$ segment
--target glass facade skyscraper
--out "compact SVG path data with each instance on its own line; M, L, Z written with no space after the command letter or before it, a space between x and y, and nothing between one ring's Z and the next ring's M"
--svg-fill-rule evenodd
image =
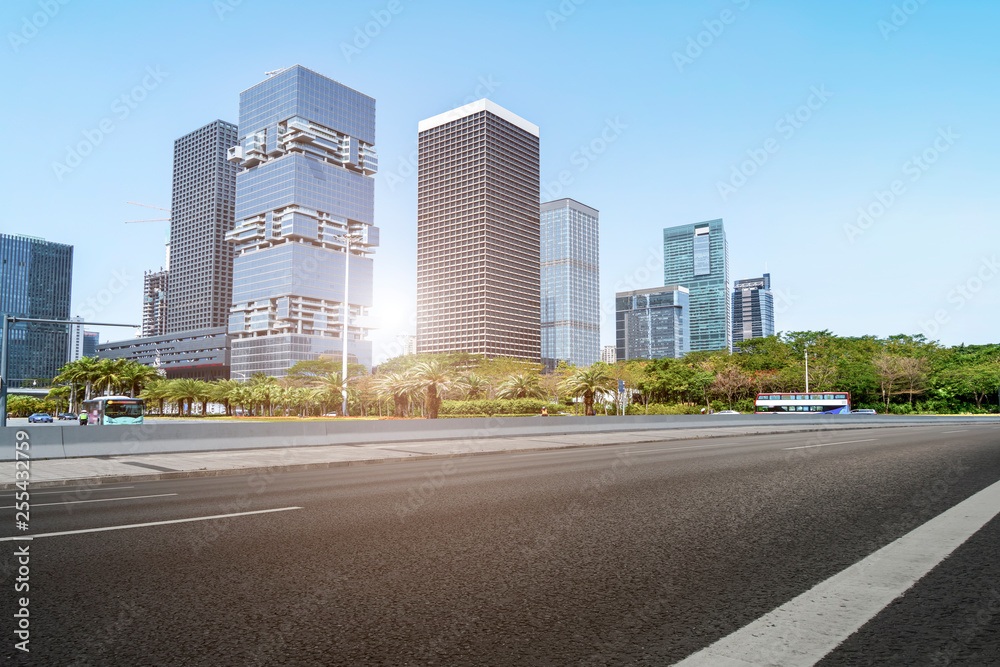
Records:
M329 356L339 359L343 349L342 329L348 309L354 319L372 305L372 253L380 238L374 223L374 174L377 170L375 143L375 99L298 65L280 71L240 94L239 144L229 150L229 159L240 167L236 180L236 223L226 238L237 245L233 268L233 302L228 327L232 340L232 379L244 380L257 372L280 377L297 361ZM371 345L365 329L352 324L347 339L349 358L370 367ZM347 249L346 234L358 236L350 247L348 304L344 301Z
M549 371L561 361L580 367L589 366L598 361L600 317L599 312L599 244L598 211L568 198L540 204L541 250L541 338L542 362Z
M770 275L766 273L760 278L740 280L735 282L732 297L733 327L733 343L756 338L771 336L775 334L773 296L770 283Z
M466 352L491 357L506 356L538 362L541 357L540 328L539 136L538 127L485 98L420 122L418 152L417 271L417 348L419 353Z
M18 235L0 234L0 313L28 318L55 319L69 319L72 282L73 246L50 242L40 238ZM18 387L26 380L39 378L52 379L69 358L70 326L66 325L20 322L12 325L8 333L8 386Z
M732 350L731 305L729 297L729 275L728 246L722 219L715 220L663 229L664 255L664 285L682 285L690 290L690 351Z
M174 146L174 155L170 234L169 285L166 271L148 274L143 299L153 298L153 308L163 309L164 301L156 298L156 290L166 295L165 324L153 323L157 315L150 313L153 320L147 320L149 301L144 302L143 335L153 336L223 326L227 324L232 295L233 246L224 239L234 224L236 165L227 161L227 151L237 143L237 126L221 120L217 120L176 140Z
M690 327L690 309L689 292L687 288L677 285L616 293L616 360L672 358L680 358L689 351Z

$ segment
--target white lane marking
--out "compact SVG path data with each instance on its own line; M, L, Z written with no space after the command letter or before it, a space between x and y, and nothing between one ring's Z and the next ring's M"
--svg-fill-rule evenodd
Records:
M176 496L176 492L169 494L161 494L130 497L120 497L101 499L97 499L74 501L70 501L50 503L31 503L31 507L51 506L84 503L105 502L123 500ZM16 506L9 506L7 507L0 507L0 509L15 509Z
M42 492L31 491L31 496L40 495L59 495L57 494L69 495L81 492L91 492L117 490L131 489L135 486L126 486L122 487L111 487L107 488L95 487L86 487L70 490ZM3 493L11 493L12 497L15 490L9 490Z
M863 442L868 442L878 440L876 439L863 439L865 440L846 441L830 443L826 443L813 445L794 447L784 448L786 450L793 450L809 448L829 446L835 445L848 444Z
M969 430L965 429L967 430L962 430L944 431L940 433L957 433L966 432Z
M912 586L1000 512L1000 482L997 482L757 620L678 663L676 667L761 667L767 665L781 665L785 667L807 667L816 663Z
M24 537L37 538L70 535L128 529L191 522L228 518L284 511L304 509L300 507L279 508L220 515L206 516L146 523L122 525L78 530L36 534ZM25 538L11 537L1 537L0 542L10 541Z

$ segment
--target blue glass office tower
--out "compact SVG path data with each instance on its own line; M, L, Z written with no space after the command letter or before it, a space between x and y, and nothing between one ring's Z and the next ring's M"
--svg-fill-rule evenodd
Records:
M775 334L773 296L770 283L770 275L766 273L760 278L740 280L735 282L732 297L733 327L732 333L734 343L755 338L771 336Z
M0 234L0 313L29 318L56 319L69 319L72 279L73 247L28 236ZM52 379L67 361L69 349L69 326L23 322L12 325L8 334L8 387L21 386L25 380L40 378Z
M690 290L690 351L732 350L731 307L729 296L729 277L728 246L722 219L715 220L663 229L664 253L664 285L682 285Z
M677 285L616 293L616 360L673 358L682 358L689 350L690 328L689 293L686 288Z
M598 211L568 198L540 204L541 244L541 337L542 361L547 370L554 369L560 360L575 366L587 367L599 360L599 246Z
M240 94L239 145L229 150L229 159L237 164L235 227L225 237L237 245L233 269L233 301L228 328L233 338L231 376L241 381L258 372L281 377L295 362L329 356L339 360L343 347L343 322L349 308L352 321L347 342L350 359L371 366L371 342L365 339L367 331L352 322L372 305L372 251L378 244L378 229L374 226L375 120L375 99L298 65L280 71ZM344 304L346 250L345 233L359 237L350 247L348 304Z

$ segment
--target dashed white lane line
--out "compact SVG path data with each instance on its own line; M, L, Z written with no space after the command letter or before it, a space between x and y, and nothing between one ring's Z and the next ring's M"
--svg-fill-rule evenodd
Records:
M174 496L179 495L174 492L169 494L161 494L130 497L121 497L98 499L83 500L48 503L31 503L31 507L38 507L86 503L105 502L136 499L151 498ZM15 506L8 506L6 507L0 507L0 509L15 509Z
M75 488L66 490L42 492L36 491L31 491L31 496L42 495L71 495L77 493L89 493L116 490L132 489L134 486L112 487L96 487L92 487L79 489ZM12 498L17 490L13 489L1 494L5 497L9 494Z
M1000 482L997 482L879 550L734 633L676 664L680 667L761 667L775 665L786 667L807 667L815 664L907 590L1000 512Z
M941 432L942 434L949 433L957 433L966 432L969 430L965 429L967 430L959 430L945 431Z
M820 444L803 446L783 448L786 450L794 450L810 448L821 447L836 445L857 443L864 442L870 442L878 439L864 439L862 440L846 441L830 443L824 443Z
M132 524L77 530L35 534L21 537L0 537L0 542L12 541L20 539L34 539L46 537L60 536L127 529L192 522L212 520L269 513L303 509L302 507L287 507L272 509L199 517L136 524Z

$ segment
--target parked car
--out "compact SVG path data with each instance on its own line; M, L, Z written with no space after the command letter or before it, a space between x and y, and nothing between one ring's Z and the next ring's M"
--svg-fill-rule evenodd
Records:
M851 414L877 415L877 411L873 409L856 409L851 411Z
M30 415L28 419L29 423L52 423L53 421L52 417L48 414L44 413L35 413Z
M733 410L724 410L722 411L715 412L712 414L722 415L741 414L740 412Z
M77 415L73 413L61 413L57 416L59 420L77 420Z

